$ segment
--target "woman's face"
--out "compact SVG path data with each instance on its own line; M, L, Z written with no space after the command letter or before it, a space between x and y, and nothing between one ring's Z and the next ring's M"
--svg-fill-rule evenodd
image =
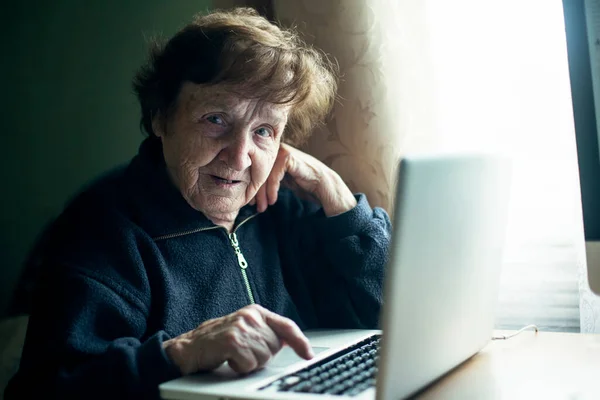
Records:
M239 209L250 201L267 178L272 168L278 152L283 131L287 121L289 107L242 98L219 85L208 86L185 82L181 89L175 110L164 124L156 118L153 127L155 132L162 140L164 156L171 179L189 204L215 222L220 221L232 221L237 215Z

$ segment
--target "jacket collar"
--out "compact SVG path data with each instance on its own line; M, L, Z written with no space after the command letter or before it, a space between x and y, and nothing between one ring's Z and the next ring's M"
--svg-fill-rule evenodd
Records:
M128 166L125 177L130 200L131 212L134 216L135 222L153 238L161 237L217 227L201 212L196 210L190 206L170 179L165 164L162 148L162 144L159 138L149 137L142 142L137 155ZM236 226L256 213L256 208L252 206L244 206L240 211L236 219Z

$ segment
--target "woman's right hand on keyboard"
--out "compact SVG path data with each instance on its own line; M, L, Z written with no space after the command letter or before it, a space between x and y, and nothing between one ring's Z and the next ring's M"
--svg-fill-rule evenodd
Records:
M308 340L295 323L291 320L274 313L258 305L250 305L223 317L206 321L193 330L164 342L163 346L167 355L179 368L184 376L195 372L212 370L218 367L226 361L233 370L239 373L248 373L262 367L287 343L301 358L309 359L314 356Z

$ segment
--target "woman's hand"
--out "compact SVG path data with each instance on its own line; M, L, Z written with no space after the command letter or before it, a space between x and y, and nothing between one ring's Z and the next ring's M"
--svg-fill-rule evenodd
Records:
M183 375L189 374L201 371L209 371L218 367L226 361L233 370L239 373L248 373L262 367L287 343L301 358L309 359L314 356L308 340L293 321L272 312L258 305L250 305L226 316L206 321L195 329L162 343L167 355L180 369Z
M273 205L277 201L278 191L282 184L291 189L301 198L313 200L322 206L326 215L330 217L346 212L355 207L357 203L355 197L337 173L315 158L289 145L282 143L270 175L255 196L251 203L256 204L258 212L264 212L269 205Z

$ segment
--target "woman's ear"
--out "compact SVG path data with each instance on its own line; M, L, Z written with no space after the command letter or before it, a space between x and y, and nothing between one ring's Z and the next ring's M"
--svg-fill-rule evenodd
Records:
M162 113L158 112L157 114L153 116L152 121L152 127L154 134L162 139L165 135L165 122Z

